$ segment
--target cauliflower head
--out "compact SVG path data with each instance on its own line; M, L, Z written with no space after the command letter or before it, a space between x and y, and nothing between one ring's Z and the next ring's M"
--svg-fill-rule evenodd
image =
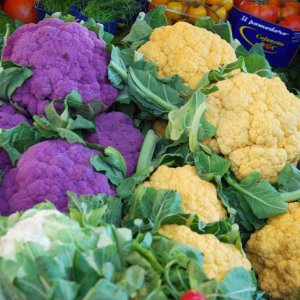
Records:
M10 129L18 125L23 122L28 122L28 121L25 116L24 116L8 104L4 103L4 104L0 105L0 129ZM10 159L6 151L2 149L0 149L0 172L2 172L6 174L8 170L12 168L11 160Z
M205 73L216 68L226 63L230 63L237 60L234 49L224 40L217 35L205 29L197 27L185 22L177 22L175 25L156 28L150 36L150 40L140 47L138 51L144 54L145 59L152 61L158 65L158 74L162 77L168 77L177 74L182 77L186 85L194 89Z
M117 90L108 83L107 76L107 68L109 55L105 48L105 42L97 38L96 33L75 22L66 22L53 18L42 20L37 24L30 24L19 27L8 39L7 45L4 49L4 60L10 60L18 64L25 66L29 66L34 74L19 88L15 92L12 96L12 100L32 114L43 115L45 106L53 99L63 99L73 90L78 91L82 96L85 103L95 100L103 102L104 108L108 108L116 99L117 95Z
M288 213L274 217L268 220L266 225L261 229L252 234L246 246L247 256L251 262L254 270L258 275L258 280L261 288L269 294L272 299L297 300L300 299L300 220L300 203L288 203L289 210Z
M204 272L209 279L215 278L218 282L222 281L230 269L240 267L250 270L251 269L251 265L247 258L243 256L241 252L233 245L220 242L213 234L199 234L193 231L188 227L184 225L165 225L159 229L159 233L160 233L175 241L179 242L185 245L198 249L204 256L204 263L203 268Z
M104 227L97 227L93 233L85 228L80 227L79 223L68 216L54 209L46 209L38 210L34 208L33 209L26 211L16 223L6 231L4 235L0 237L0 257L13 258L17 252L24 252L24 244L30 242L37 244L42 247L43 250L48 251L62 244L71 244L75 243L78 247L78 242L71 238L66 238L66 236L83 238L85 236L91 238L91 233L94 234L98 241L94 239L94 243L90 243L91 247L103 248L113 244L116 242L112 239L113 234L110 226ZM124 240L128 241L132 240L132 233L130 229L124 228L118 228L117 230Z
M16 211L22 211L28 209L45 200L50 200L60 210L67 211L67 199L66 192L71 191L79 195L95 195L99 193L110 195L114 194L111 190L106 176L95 171L90 163L90 157L97 154L97 151L91 150L80 144L70 144L63 140L49 140L37 144L29 148L22 156L18 162L17 167L10 170L6 175L3 180L0 190L1 203L0 208L2 214L12 213Z
M18 243L23 244L29 242L34 242L40 245L46 250L50 249L51 244L51 240L47 235L44 229L44 224L48 221L50 216L55 216L61 218L66 222L72 222L79 227L77 223L71 220L63 214L55 210L41 210L36 213L32 216L22 219L16 223L13 227L9 228L5 235L0 238L0 256L4 257L11 256L18 252Z
M264 78L254 74L244 73L241 73L229 79L224 80L217 83L218 90L208 96L207 101L206 120L216 126L217 130L215 137L211 140L207 140L206 144L214 150L221 153L229 158L233 172L238 179L242 179L252 172L257 171L266 179L273 183L277 181L277 176L286 163L296 163L300 158L300 101L296 96L289 92L283 82L277 77L272 79Z
M182 208L186 213L195 212L202 221L206 223L214 222L226 218L227 212L223 205L217 196L217 192L215 186L211 183L201 179L196 172L195 167L188 165L181 167L173 168L165 166L160 166L152 175L149 181L142 184L141 186L150 187L156 189L168 189L177 191L180 195Z
M88 142L100 144L104 148L111 146L118 150L123 156L126 162L127 168L127 176L131 176L135 171L139 155L139 153L143 143L143 135L138 129L134 127L133 121L125 114L120 112L111 112L98 115L95 120L96 128L96 132L88 135L87 138Z

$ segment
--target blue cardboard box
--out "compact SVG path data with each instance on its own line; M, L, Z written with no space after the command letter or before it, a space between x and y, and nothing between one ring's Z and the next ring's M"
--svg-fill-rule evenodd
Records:
M228 19L232 25L233 37L239 40L242 45L248 50L256 43L262 43L263 45L266 57L272 66L277 67L287 67L300 48L300 31L295 31L277 24L266 21L251 15L235 7L230 11Z

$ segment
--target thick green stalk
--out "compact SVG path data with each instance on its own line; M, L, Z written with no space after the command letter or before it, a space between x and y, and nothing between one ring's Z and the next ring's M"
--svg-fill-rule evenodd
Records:
M4 54L4 49L7 43L7 40L10 34L10 25L8 24L6 24L6 29L5 34L3 38L3 44L2 51L0 59L0 73L1 71L2 65Z
M300 199L300 190L295 190L297 191L290 192L286 192L280 193L280 194L284 201L288 203L288 202L299 201Z
M206 110L205 95L201 96L204 97L204 100L199 106L195 112L195 113L192 124L191 125L189 136L189 147L191 152L196 152L198 149L199 151L199 145L198 136L201 126L203 131L203 124L201 123L201 119L203 116Z
M159 273L162 273L164 270L163 266L161 265L153 253L142 247L138 244L137 243L133 243L133 249L135 250L149 262L154 270Z
M138 172L149 166L152 160L156 145L159 138L154 132L153 130L149 130L146 135L144 141L139 157L138 161L137 166L136 172Z

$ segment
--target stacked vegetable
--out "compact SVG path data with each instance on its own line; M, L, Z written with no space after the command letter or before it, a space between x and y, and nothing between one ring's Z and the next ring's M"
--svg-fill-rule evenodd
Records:
M264 20L275 23L275 22L282 26L287 27L293 30L300 30L300 3L296 0L272 0L264 1L240 0L236 0L234 3L239 9Z
M213 20L225 20L229 12L233 6L233 0L211 0L191 1L181 0L183 1L157 0L152 0L149 5L150 9L157 6L162 5L166 5L167 7L166 15L171 24L172 24L178 21L186 21L194 24L198 18L206 16L210 16Z
M164 5L138 17L129 34L117 45L110 45L111 36L106 34L101 25L89 22L85 24L50 18L39 23L22 26L6 39L10 32L6 34L0 78L0 97L11 112L17 115L15 123L0 131L0 144L13 164L6 170L0 187L1 228L0 235L0 299L186 299L196 296L200 299L262 299L264 292L275 299L299 299L298 241L299 227L300 172L295 166L300 159L300 102L276 75L262 55L262 49L258 44L248 52L234 41L227 23L216 23L207 18L197 20L196 26L181 21L170 26ZM289 228L293 228L291 234L285 234Z

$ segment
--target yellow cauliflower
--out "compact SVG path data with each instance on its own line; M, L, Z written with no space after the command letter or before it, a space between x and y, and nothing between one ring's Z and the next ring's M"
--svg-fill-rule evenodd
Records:
M289 92L283 82L277 77L272 79L264 78L254 74L240 73L229 79L221 81L216 84L219 90L209 95L207 99L207 110L205 115L207 120L217 127L216 136L211 140L204 142L210 147L228 157L231 163L232 170L237 178L241 179L245 177L253 171L261 172L262 177L273 183L277 181L277 175L286 163L297 163L300 158L300 101L296 96Z
M201 220L206 223L217 221L226 218L227 212L220 200L217 197L217 192L215 187L213 184L201 179L193 166L186 165L182 167L172 168L165 166L160 166L152 175L149 181L142 184L142 186L150 187L156 189L164 189L175 190L180 194L182 207L186 213L195 212L200 219Z
M149 41L139 48L138 51L144 54L145 59L152 61L157 64L159 72L157 73L162 77L168 77L176 74L180 75L188 86L194 89L205 73L220 66L220 65L236 61L236 56L233 48L225 40L221 39L218 35L201 28L192 25L185 22L179 22L174 25L156 28L152 34Z
M238 267L243 267L248 270L251 270L251 265L247 258L243 256L239 250L233 245L220 242L213 234L199 234L193 231L188 227L184 225L165 225L159 229L159 233L160 233L175 241L179 242L185 245L198 249L204 256L204 264L203 269L206 275L210 279L215 278L219 282L223 280L226 274L230 269Z
M258 280L261 288L269 294L273 299L296 300L300 300L300 211L300 203L289 203L289 213L271 218L263 228L252 234L246 246L247 255L252 264L253 268L258 275Z

